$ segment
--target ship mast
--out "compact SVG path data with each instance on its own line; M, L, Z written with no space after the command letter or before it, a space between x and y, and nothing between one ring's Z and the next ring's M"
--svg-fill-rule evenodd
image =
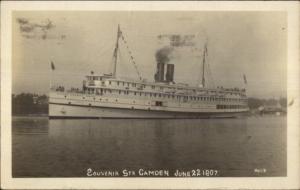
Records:
M205 64L207 52L207 43L205 43L203 54L203 61L202 66L203 64L202 73L202 87L205 87Z
M118 23L118 27L117 38L116 43L113 56L114 58L114 65L113 70L112 77L116 78L117 61L118 57L119 41L120 35L121 37L121 32L119 24Z

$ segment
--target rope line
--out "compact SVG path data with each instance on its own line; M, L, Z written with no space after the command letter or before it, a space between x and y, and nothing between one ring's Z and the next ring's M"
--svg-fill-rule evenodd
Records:
M131 50L130 50L126 40L125 41L125 36L124 38L123 33L121 33L121 38L125 44L128 52L130 56L130 60L134 66L134 67L139 78L139 80L142 80L142 78L138 69L137 65L133 56L132 57L132 53Z

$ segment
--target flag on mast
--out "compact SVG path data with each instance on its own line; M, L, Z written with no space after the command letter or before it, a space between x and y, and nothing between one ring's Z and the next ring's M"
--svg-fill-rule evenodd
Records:
M51 60L51 69L54 70L55 70L55 66L53 62Z
M247 75L243 74L244 83L247 84L247 81L246 76Z

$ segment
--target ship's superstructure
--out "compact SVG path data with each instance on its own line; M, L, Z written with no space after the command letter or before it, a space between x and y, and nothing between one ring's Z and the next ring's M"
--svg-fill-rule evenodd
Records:
M196 118L219 117L233 117L249 111L245 89L237 89L239 88L230 89L221 87L213 88L207 88L205 82L204 71L202 75L201 87L193 87L183 84L176 84L174 81L174 72L175 68L174 64L157 62L157 70L154 76L155 82L148 82L144 80L128 80L120 79L116 76L117 58L117 54L119 46L119 39L123 33L118 28L117 40L114 52L114 65L112 74L97 75L91 74L87 76L83 83L82 89L76 89L66 90L62 87L51 90L49 100L49 117L52 118ZM205 65L205 51L203 57L203 70Z

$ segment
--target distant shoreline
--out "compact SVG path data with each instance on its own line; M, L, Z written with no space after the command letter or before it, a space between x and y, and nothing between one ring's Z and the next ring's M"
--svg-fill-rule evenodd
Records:
M49 107L49 97L46 95L41 95L29 93L23 93L19 94L12 94L12 116L18 117L48 117ZM278 99L273 98L271 99L264 99L254 98L248 97L248 104L250 109L250 113L253 115L261 113L261 109L266 107L266 111L276 112L276 108L281 107L282 112L286 112L287 104L287 99L282 97Z
M48 117L48 114L13 114L12 117Z

